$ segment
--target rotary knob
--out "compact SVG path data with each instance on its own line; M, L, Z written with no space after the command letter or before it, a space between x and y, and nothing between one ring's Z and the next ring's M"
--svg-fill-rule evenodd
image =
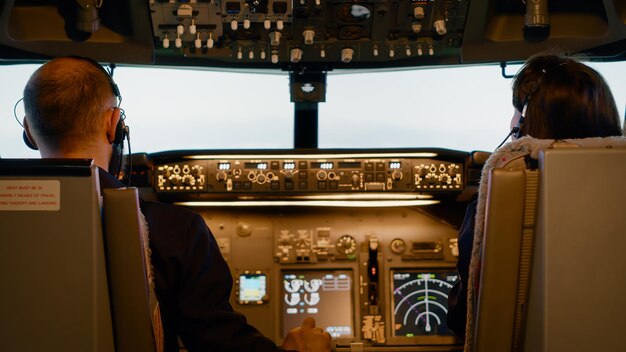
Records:
M394 181L398 181L401 180L403 175L401 171L395 170L392 174L392 178Z
M395 238L390 244L390 249L392 253L399 255L403 254L406 250L407 246L405 241L399 238Z
M358 174L354 173L351 178L352 182L352 186L354 187L358 187L360 179Z
M192 186L195 185L195 178L192 176L188 174L187 174L182 177L182 181L184 185Z
M221 171L217 173L216 178L219 182L222 182L226 180L227 179L227 175L226 172L222 171Z
M181 180L181 177L179 175L175 174L169 177L169 182L173 185L175 186L179 184Z
M341 236L337 241L335 245L337 252L341 254L348 255L354 254L356 251L356 240L350 235L346 234L346 235Z

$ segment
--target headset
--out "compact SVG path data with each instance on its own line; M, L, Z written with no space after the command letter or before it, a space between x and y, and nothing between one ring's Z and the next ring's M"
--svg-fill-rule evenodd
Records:
M526 120L527 112L531 97L536 94L540 87L541 81L547 70L542 69L542 74L536 82L534 86L526 96L524 99L522 110L516 126L512 128L503 141L495 149L499 149L506 141L510 136L514 136L517 140L523 136L522 128Z
M113 144L122 144L125 139L129 139L129 128L124 124L125 116L124 112L120 107L122 100L119 88L112 78L112 74L97 62L91 58L80 56L75 56L63 56L66 58L70 58L80 60L88 63L100 71L104 73L107 78L110 87L118 102L117 109L120 109L120 118L116 126L115 135ZM29 139L25 129L23 132L23 139L25 144L31 149L38 150L38 147ZM17 104L24 99L23 98L16 103ZM15 114L15 106L14 108L14 116Z
M131 154L130 139L130 134L129 127L125 125L124 121L126 117L124 110L120 108L122 97L119 89L112 77L114 66L111 66L111 71L108 71L96 61L87 57L70 55L72 56L63 56L66 58L70 58L79 60L86 62L105 74L112 92L116 98L118 103L115 108L120 110L120 118L116 126L115 134L113 142L114 152L119 149L119 155L113 155L111 162L112 163L109 167L109 171L114 170L114 172L110 172L119 179L123 164L123 143L125 139L128 144L129 154ZM34 150L38 150L38 147L29 139L25 129L23 132L23 140L28 147ZM130 186L130 174L132 171L132 158L129 156L129 172L123 176L127 179L127 185ZM22 125L17 117L16 108L22 98L14 105L14 115L17 121Z

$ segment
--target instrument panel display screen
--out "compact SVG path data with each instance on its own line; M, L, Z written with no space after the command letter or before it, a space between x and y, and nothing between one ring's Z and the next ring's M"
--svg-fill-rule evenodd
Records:
M282 336L284 336L292 329L300 326L305 318L310 317L315 318L316 326L323 327L333 338L354 337L353 310L353 285L352 272L348 270L327 270L313 271L303 270L301 271L282 271L281 295L282 307Z
M408 337L419 336L450 336L454 334L447 328L446 319L448 308L447 301L450 290L459 278L457 273L452 270L400 270L391 272L393 301L392 310L392 336L404 336Z
M244 164L244 168L247 169L267 170L268 168L268 163L266 162L245 162Z
M238 282L239 280L238 300L240 304L261 304L268 300L267 287L267 277L265 274L257 273L253 274L247 273L245 274L240 274Z

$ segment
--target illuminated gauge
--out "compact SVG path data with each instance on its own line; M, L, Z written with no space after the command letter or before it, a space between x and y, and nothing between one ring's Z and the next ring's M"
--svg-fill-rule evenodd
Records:
M395 238L397 239L392 240L390 244L390 249L392 253L399 255L403 254L406 250L407 246L405 241L399 238Z
M305 303L309 305L309 306L313 306L317 305L320 301L320 294L316 292L307 295L307 294L304 295L304 299Z
M320 287L322 286L323 282L321 279L312 279L312 280L304 282L304 286L306 291L312 293L310 292L315 292L319 291Z
M416 336L453 335L448 329L446 323L446 318L448 309L447 302L448 295L453 285L458 279L457 273L450 271L432 271L428 272L406 271L395 271L393 275L393 326L394 336L405 336L409 337Z
M295 293L285 294L284 298L287 305L291 306L295 306L299 304L301 300L300 293L296 292Z
M356 240L350 235L345 235L341 236L337 241L335 246L338 253L346 255L350 255L355 253L356 251Z
M304 281L300 279L285 279L283 283L285 291L289 292L290 293L294 293L298 292L303 285Z

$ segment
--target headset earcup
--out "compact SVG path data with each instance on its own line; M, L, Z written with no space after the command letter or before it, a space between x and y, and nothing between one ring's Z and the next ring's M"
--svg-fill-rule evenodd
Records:
M38 150L38 147L29 139L27 134L25 130L23 132L23 138L24 142L30 149L34 150Z
M116 126L115 135L115 137L113 143L116 144L121 144L123 141L125 137L125 127L123 123L123 120L120 118Z

